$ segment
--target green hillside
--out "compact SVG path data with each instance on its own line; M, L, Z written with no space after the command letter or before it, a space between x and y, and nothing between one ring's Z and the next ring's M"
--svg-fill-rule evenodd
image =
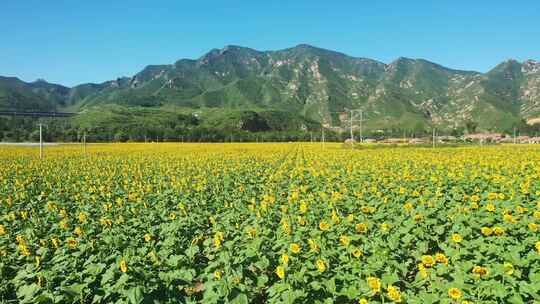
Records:
M173 64L148 66L132 77L125 77L99 84L83 84L70 88L41 81L26 83L14 78L0 77L0 108L9 109L67 110L82 112L79 116L69 121L72 129L82 128L102 130L105 124L112 130L132 130L136 124L153 134L156 128L162 130L161 136L170 137L188 130L209 128L225 132L294 132L298 130L319 129L321 124L338 133L343 132L349 126L343 114L346 109L362 109L365 114L364 126L366 132L382 132L387 134L403 132L421 133L435 127L443 132L463 131L467 125L475 124L477 131L504 131L524 125L523 120L540 117L540 64L531 60L522 63L512 60L505 61L487 73L453 70L422 59L400 58L388 64L364 58L355 58L344 54L307 45L299 45L292 48L276 51L261 51L235 46L212 50L196 60L182 59ZM279 127L262 121L271 112L284 120ZM247 130L240 127L254 122L261 122L255 128ZM201 114L196 123L187 118Z
M9 110L53 110L64 105L70 90L69 88L58 85L48 83L42 80L31 83L24 82L14 77L4 77L0 76L0 109Z

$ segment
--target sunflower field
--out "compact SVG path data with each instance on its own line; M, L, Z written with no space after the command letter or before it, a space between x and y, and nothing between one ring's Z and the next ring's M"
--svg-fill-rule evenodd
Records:
M0 146L0 303L460 303L540 303L540 149L532 145L446 148L425 148L343 149L337 144L327 144L324 150L319 144L114 144L90 145L84 154L80 146L66 145L46 148L44 160L34 148Z

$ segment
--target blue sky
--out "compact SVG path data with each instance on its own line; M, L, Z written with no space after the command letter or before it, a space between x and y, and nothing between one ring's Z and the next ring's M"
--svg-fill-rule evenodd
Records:
M48 81L71 85L87 82L100 82L122 76L131 76L149 64L168 64L182 58L198 58L210 49L232 44L263 50L281 49L304 43L343 52L352 56L372 58L388 63L400 56L426 59L453 68L486 71L507 58L540 60L540 1L486 1L480 0L456 1L338 1L297 0L281 1L234 0L220 1L132 1L18 0L3 2L0 8L0 75L16 76L26 81L44 78Z

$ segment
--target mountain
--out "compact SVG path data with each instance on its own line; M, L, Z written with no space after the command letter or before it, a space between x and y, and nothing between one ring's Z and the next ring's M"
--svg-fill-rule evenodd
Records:
M38 80L31 83L26 83L15 77L4 77L0 76L0 108L5 109L36 110L46 110L55 109L60 106L64 105L70 92L70 88L59 85L49 83L43 80Z
M219 109L227 113L251 111L258 113L262 111L292 113L296 119L321 123L338 131L348 126L344 109L363 109L365 130L402 130L421 131L434 126L443 130L454 130L472 126L477 130L505 131L525 120L533 121L540 117L540 63L530 60L521 63L514 60L505 61L486 73L450 69L422 59L399 58L388 64L365 58L353 57L340 53L303 44L295 47L276 51L260 51L238 46L227 46L221 49L214 49L196 60L184 59L168 65L150 65L132 77L125 77L99 84L84 84L69 88L40 81L25 83L15 78L0 78L0 108L32 108L69 109L90 112L115 105L126 109L151 108L155 110L166 109L182 109L182 113L198 111L204 113Z
M280 51L262 52L236 46L229 46L219 50L214 49L197 60L181 60L172 65L149 66L128 80L120 82L84 99L82 103L82 107L111 103L126 105L156 106L169 105L197 108L270 108L295 112L320 121L334 111L342 111L344 105L350 106L356 102L347 96L348 91L372 90L374 85L384 73L385 64L367 59L353 58L342 54L305 45L301 45L293 48ZM359 99L368 95L367 91Z

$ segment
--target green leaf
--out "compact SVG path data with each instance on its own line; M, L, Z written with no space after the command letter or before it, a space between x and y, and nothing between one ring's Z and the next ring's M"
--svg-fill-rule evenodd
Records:
M168 264L174 267L178 267L179 266L179 262L181 261L183 257L180 255L173 255L169 257L167 261Z
M54 302L54 299L50 296L52 295L46 294L40 294L32 300L35 303L49 303Z
M115 265L111 265L103 275L101 281L101 285L104 285L114 279L115 274L115 270L117 269Z
M268 276L264 275L261 275L257 277L257 287L261 288L265 286L269 279Z
M129 276L126 274L122 274L118 280L116 282L113 288L115 289L119 289L123 287L127 282L129 280Z
M231 301L229 302L232 304L247 304L249 303L247 295L240 293Z
M335 279L331 278L333 279L326 280L324 283L325 286L328 292L333 293L335 293L336 292L336 288Z
M252 257L256 256L257 254L256 250L253 248L248 248L245 252L245 256L249 258Z
M438 300L438 296L435 294L428 293L424 292L421 292L419 296L422 300L422 303L427 304L436 303Z
M524 303L523 300L519 294L516 294L512 296L508 299L508 303L515 304L522 304Z
M532 284L540 284L540 272L533 272L532 270L530 274L529 272L529 279Z
M193 259L195 256L199 251L199 247L197 246L190 246L185 252L188 258Z
M284 302L284 303L293 304L296 299L298 298L298 294L292 290L287 290L282 294L282 298Z
M142 302L144 298L143 291L143 289L139 286L138 286L130 288L127 292L127 297L130 303L134 304L138 304Z
M69 295L73 297L77 297L82 295L82 293L83 289L87 286L86 284L82 284L78 283L80 284L73 284L67 287L62 288L63 291Z
M34 296L40 288L37 284L33 283L34 284L27 285L23 285L17 289L17 296L19 300L20 298L21 303L30 303L30 302L34 297Z
M497 297L502 299L503 298L506 296L506 292L505 287L504 285L498 282L492 282L490 285L492 293Z
M394 283L399 281L399 277L394 273L390 274L383 274L381 278L382 283L388 286L394 284Z
M85 267L85 271L84 272L92 276L96 276L100 274L103 270L105 268L105 264L99 263L95 264L91 264Z
M310 283L310 287L314 290L317 291L321 289L322 287L320 283L316 281L314 281Z

